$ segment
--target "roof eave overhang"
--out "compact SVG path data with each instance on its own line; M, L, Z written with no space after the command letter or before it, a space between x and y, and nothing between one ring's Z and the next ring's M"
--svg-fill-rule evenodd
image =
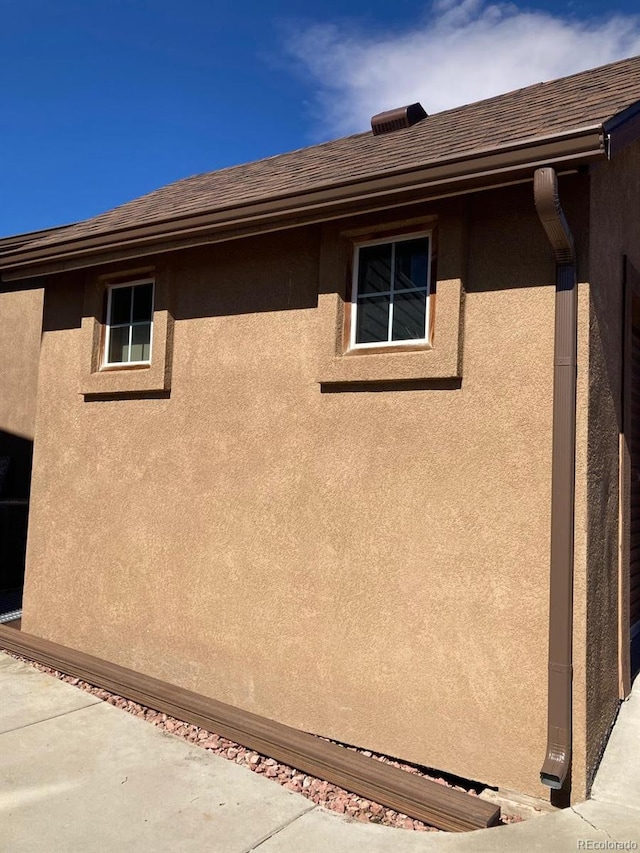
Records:
M634 103L626 109L616 114L603 124L603 130L608 157L616 156L620 151L640 138L640 101Z
M601 123L550 137L543 137L430 162L419 167L329 186L297 194L290 194L196 215L138 226L128 229L35 248L20 248L0 259L3 281L13 281L98 265L120 259L140 257L300 225L348 216L360 212L389 208L448 195L454 195L522 180L532 180L534 169L545 165L566 168L607 157L607 136Z

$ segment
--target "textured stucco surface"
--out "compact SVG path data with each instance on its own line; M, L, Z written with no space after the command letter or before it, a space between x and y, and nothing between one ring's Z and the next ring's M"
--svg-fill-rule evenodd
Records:
M552 254L534 211L531 185L474 196L466 209L469 254L460 265L466 290L461 386L323 393L317 379L319 229L305 229L166 256L173 271L175 315L171 393L167 398L86 400L77 393L78 366L84 357L82 327L83 277L60 276L47 292L23 629L310 731L529 794L548 796L537 779L545 748L554 274Z
M586 647L588 748L586 758L589 775L595 768L618 707L618 568L619 434L622 428L621 393L623 328L623 255L627 255L630 263L640 270L640 144L636 143L619 153L612 161L593 169L591 183L591 237L590 254L591 294L589 336L589 372L588 501L586 509L588 530L587 549L588 583L587 594L588 641Z
M574 542L573 589L573 637L572 660L573 671L572 690L572 742L571 793L572 802L580 802L586 796L586 760L587 738L586 711L586 674L587 556L588 515L587 511L588 399L589 379L588 375L589 353L589 284L579 281L578 290L576 428ZM579 249L588 249L584 239L578 244L578 274L584 271L585 259ZM575 238L577 235L572 218L571 225ZM588 205L584 205L584 213L588 214ZM564 204L563 195L560 200Z
M26 500L29 494L33 440L35 426L38 367L42 322L43 289L11 290L9 285L0 289L0 456L3 460L3 474L0 478L0 500ZM26 509L15 507L3 508L5 547L1 548L3 557L0 561L0 588L17 587L21 582L21 567L14 558L21 539ZM4 463L5 458L9 460L8 468Z
M14 291L8 289L0 291L0 430L32 441L35 426L38 365L42 319L43 291L39 289Z

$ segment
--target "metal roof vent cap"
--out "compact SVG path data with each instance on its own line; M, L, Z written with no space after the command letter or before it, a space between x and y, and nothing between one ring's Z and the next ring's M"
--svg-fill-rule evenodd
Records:
M371 127L374 136L382 135L393 132L399 129L411 127L428 116L421 104L419 102L409 105L382 112L371 117Z

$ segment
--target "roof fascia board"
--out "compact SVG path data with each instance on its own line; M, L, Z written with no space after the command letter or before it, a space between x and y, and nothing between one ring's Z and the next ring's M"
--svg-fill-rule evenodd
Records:
M474 187L466 186L455 191L430 194L428 198L408 199L404 197L393 200L388 199L355 209L342 208L335 212L328 210L312 218L302 218L298 220L274 221L251 227L224 230L218 229L211 233L194 234L190 236L146 245L126 246L111 249L101 253L83 256L75 256L70 259L42 263L36 266L22 267L2 272L0 276L0 284L35 281L39 277L58 274L64 272L98 266L119 261L131 260L190 248L194 248L308 225L321 223L363 214L391 210L421 201L430 202L475 192L532 182L532 176ZM574 174L577 169L570 169L559 174Z
M390 211L420 202L429 203L472 193L530 183L534 178L529 174L523 177L475 186L462 185L453 191L430 194L428 198L408 199L404 197L373 204L353 210L343 208L337 212L326 212L311 219L291 220L269 223L247 228L224 230L219 229L212 233L197 234L175 240L165 240L144 246L125 246L96 254L49 262L30 267L21 267L0 274L0 290L4 283L14 289L19 282L28 285L32 282L42 283L44 277L75 270L101 266L111 263L140 259L170 252L220 243L262 234L266 234L311 224L317 224L374 212ZM575 174L579 169L570 167L558 172L559 176Z
M49 235L53 233L60 232L70 227L70 225L62 225L30 232L21 233L0 238L0 253L10 250Z
M595 125L555 137L530 140L526 147L505 147L484 151L447 161L431 163L400 176L394 174L308 192L293 197L279 198L163 223L137 227L126 231L81 238L75 241L29 250L17 251L0 259L3 280L8 281L43 273L42 265L66 261L60 269L78 268L104 262L104 254L137 247L139 256L182 248L198 234L202 236L202 243L219 241L221 232L227 232L221 239L232 239L234 230L243 229L242 236L258 231L322 221L363 210L403 204L442 196L445 186L454 194L486 187L507 179L507 175L523 179L540 165L562 165L577 160L581 162L605 156L602 125ZM95 255L103 256L101 260L89 261ZM168 242L170 247L159 248ZM387 204L395 198L396 204Z

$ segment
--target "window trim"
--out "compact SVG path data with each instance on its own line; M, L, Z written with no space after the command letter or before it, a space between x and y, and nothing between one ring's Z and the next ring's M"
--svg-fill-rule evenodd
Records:
M107 297L106 312L104 324L104 342L102 352L101 370L111 370L126 369L138 367L147 367L152 363L155 301L156 291L155 280L152 276L140 279L124 281L107 285ZM129 287L133 288L144 284L152 284L151 320L142 322L131 322L127 324L110 324L112 298L113 290ZM108 358L112 327L117 328L128 326L131 331L135 325L146 325L150 324L149 358L141 361L110 362ZM133 312L133 297L130 311ZM131 332L129 338L129 346L131 346Z
M174 271L167 259L161 258L151 265L137 267L109 264L95 270L88 270L84 277L84 295L82 316L78 392L87 401L98 399L138 398L151 395L169 395L171 388L174 320L173 312ZM108 291L111 286L153 281L153 344L152 361L143 363L116 363L104 366Z
M464 279L468 254L468 232L466 208L460 200L444 202L437 212L427 206L406 211L405 215L390 219L387 212L354 217L346 221L327 223L321 228L318 294L318 357L316 379L321 388L342 391L383 383L402 383L403 388L413 382L461 380L464 325ZM389 242L410 233L432 232L429 344L349 349L351 294L353 280L354 244L378 239Z
M377 238L353 243L350 299L347 304L348 310L345 316L349 324L345 331L346 353L381 352L389 352L399 350L429 349L432 345L432 326L434 289L432 280L433 272L433 229L388 234ZM358 283L360 263L360 249L371 246L388 244L392 245L392 258L395 258L395 244L419 238L424 238L428 241L427 250L427 288L405 289L401 292L413 292L417 290L426 291L425 318L425 336L421 338L414 338L396 341L392 340L356 343L358 299ZM394 290L389 290L390 299L389 324L390 329L393 321L393 302Z

